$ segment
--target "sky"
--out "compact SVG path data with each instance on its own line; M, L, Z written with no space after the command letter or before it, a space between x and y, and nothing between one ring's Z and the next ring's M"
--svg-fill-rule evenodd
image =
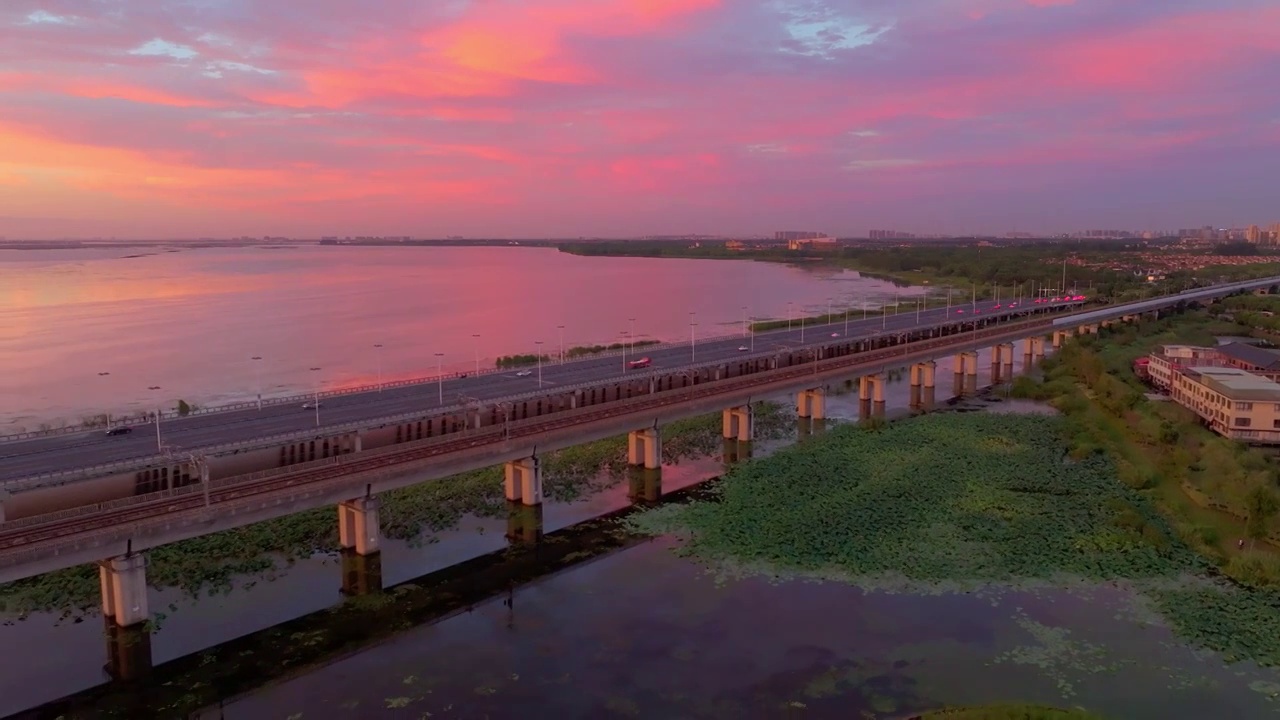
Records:
M1280 4L1272 0L237 0L4 0L0 5L0 236L11 238L379 235L532 237L623 236L684 233L763 234L790 228L857 237L874 228L924 233L1149 229L1280 222Z

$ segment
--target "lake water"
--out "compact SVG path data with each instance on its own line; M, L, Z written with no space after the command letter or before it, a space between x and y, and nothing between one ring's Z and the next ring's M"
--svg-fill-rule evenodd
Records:
M488 367L497 356L534 351L538 340L547 348L617 342L629 331L639 338L686 340L690 333L690 312L695 313L699 337L739 333L744 315L761 318L827 312L828 302L873 305L922 293L844 271L756 262L580 257L545 248L299 247L104 249L0 252L0 435L109 411L115 413L175 405L178 398L203 405L250 399L261 385L268 396L315 390L316 366L324 389L436 374L434 354L443 351L447 368Z

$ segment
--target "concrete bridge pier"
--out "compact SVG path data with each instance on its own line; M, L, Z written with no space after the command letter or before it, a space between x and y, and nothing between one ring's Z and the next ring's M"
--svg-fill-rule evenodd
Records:
M660 434L657 428L647 428L630 432L628 436L628 461L631 466L642 466L648 469L660 469L662 460L661 439Z
M146 574L147 556L133 553L98 562L103 616L111 619L121 628L144 624L149 618Z
M345 501L339 504L338 511L340 547L345 550L351 550L360 555L372 555L380 552L380 527L379 520L380 498L370 496Z
M811 418L816 420L825 419L825 387L818 387L800 391L797 395L797 416L801 418Z
M1070 337L1069 331L1054 331L1052 339L1052 345L1054 350L1060 350Z
M630 467L628 473L629 486L628 491L628 497L634 504L651 503L659 502L662 495L662 481L660 468Z
M1028 339L1026 352L1030 357L1030 362L1036 364L1041 363L1045 356L1045 339L1039 335ZM1028 370L1032 367L1029 363L1026 368Z
M1002 374L1004 347L1003 345L996 345L991 347L991 380L993 385L999 385L1002 380Z
M978 362L978 353L975 351L962 352L958 357L962 358L964 373L964 380L962 394L976 394L977 388Z
M506 499L511 502L520 502L527 506L541 505L543 498L543 485L539 458L535 456L507 462L504 467L504 490Z
M1015 347L1013 343L1005 343L1000 345L1002 365L1001 376L1005 382L1013 380L1014 375L1013 368Z
M543 535L543 505L528 505L518 502L508 502L508 511L506 537L511 546L533 546L539 543Z
M381 553L361 554L354 548L343 548L340 553L342 580L341 592L344 596L353 597L376 594L382 591L382 560Z
M797 438L799 443L811 437L825 433L827 422L825 418L797 418Z
M732 439L743 442L750 442L754 435L754 419L752 406L750 404L726 409L722 413L723 438Z
M104 669L111 678L118 681L132 681L140 679L147 675L153 667L152 648L149 629L145 623L124 627L118 626L112 618L104 617L104 632L107 642L107 661Z

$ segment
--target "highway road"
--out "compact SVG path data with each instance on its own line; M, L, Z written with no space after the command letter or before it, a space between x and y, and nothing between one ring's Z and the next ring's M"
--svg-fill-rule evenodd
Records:
M154 457L157 453L154 425L142 425L128 435L108 436L102 431L50 436L0 444L0 483L52 472L59 472L113 462ZM161 424L164 443L189 450L316 428L315 413L298 403L179 418ZM797 327L754 334L754 352L738 350L751 342L747 337L697 343L696 355L688 344L665 348L639 348L631 358L651 357L651 369L629 371L639 373L720 361L770 355L782 348L795 348L831 341L833 334L844 335L846 323L842 320L828 325L808 326L803 332ZM435 382L324 398L320 411L321 427L330 426L440 408L439 389ZM981 318L1004 317L1038 307L1025 302L1016 307L987 302L961 304L914 313L873 317L849 322L849 337L858 338L938 325L972 317L975 306ZM537 370L532 375L517 376L517 370L445 380L443 384L443 407L455 407L466 399L491 400L539 390ZM617 379L624 375L622 358L616 356L587 358L560 363L543 363L542 389L551 392L558 386Z

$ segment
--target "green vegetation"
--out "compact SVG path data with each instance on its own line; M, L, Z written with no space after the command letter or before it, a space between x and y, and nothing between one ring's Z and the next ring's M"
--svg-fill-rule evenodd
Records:
M912 720L1098 720L1098 716L1078 709L1067 710L1020 704L1018 705L999 705L965 708L948 708L930 712Z
M270 574L282 559L286 562L337 549L337 527L332 509L320 509L163 546L150 551L149 582L156 587L180 587L191 594L229 592L238 577ZM507 510L503 492L503 468L495 467L424 483L384 494L380 520L385 536L415 542L434 542L434 534L456 526L464 516L504 517ZM612 486L625 477L627 437L621 436L550 453L544 457L544 496L550 500L568 503ZM97 572L93 566L82 566L0 586L0 611L25 612L48 609L78 610L96 604L99 590ZM721 450L721 417L717 413L676 422L664 427L663 452L667 462L712 455ZM759 439L778 438L790 430L791 415L779 405L759 402L756 411L756 432Z
M553 360L550 355L524 354L517 355L507 355L498 357L495 362L496 368L511 368L536 365L540 362L549 363Z
M631 343L615 343L607 345L573 346L565 351L566 359L571 359L609 352L619 351L625 348L634 349L660 344L659 340L638 340ZM539 360L544 363L552 362L554 358L550 355L525 354L500 356L495 362L495 366L499 368L511 368L528 366L538 364Z
M922 592L973 590L992 584L1003 586L1053 585L1072 580L1124 580L1153 602L1182 637L1234 659L1250 659L1265 665L1280 665L1280 591L1271 588L1245 589L1214 579L1214 565L1189 547L1142 492L1114 478L1129 474L1097 446L1063 441L1081 431L1079 421L1069 416L965 415L944 413L888 424L872 431L847 424L806 444L735 469L717 486L714 500L657 509L627 520L628 528L652 534L674 533L688 538L680 551L726 573L839 579L870 589Z
M185 416L189 415L193 408L184 400L179 399L177 406L177 411L180 416Z
M1137 270L1146 270L1146 262L1135 255L1144 243L1092 242L1033 242L978 245L973 241L919 242L902 246L866 243L842 246L837 252L790 251L781 245L734 251L721 242L700 242L696 247L673 241L619 241L561 244L560 251L581 255L755 260L777 262L815 262L854 269L868 276L903 284L949 286L971 293L975 287L979 300L995 296L997 286L1005 288L1002 297L1014 286L1058 287L1062 284L1064 259L1068 260L1067 283L1096 299L1126 301L1218 282L1275 275L1276 263L1259 262L1246 265L1213 265L1194 270L1173 271L1163 280L1151 284Z

